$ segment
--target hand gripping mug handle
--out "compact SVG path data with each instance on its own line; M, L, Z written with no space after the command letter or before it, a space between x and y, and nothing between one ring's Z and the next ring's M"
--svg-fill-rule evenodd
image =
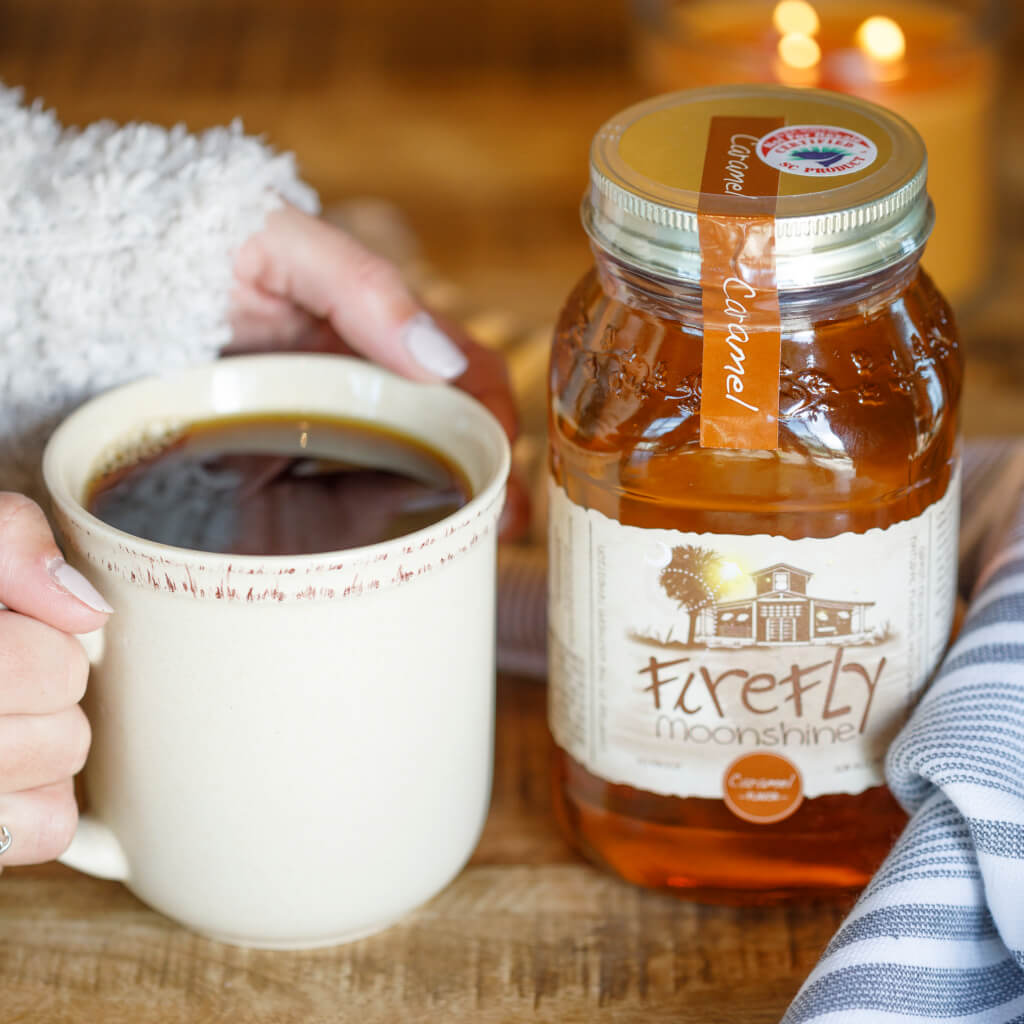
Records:
M128 876L128 865L123 851L112 831L93 816L87 813L80 816L76 832L68 849L59 857L58 861L77 870L100 878L124 881ZM91 663L96 664L103 652L103 627L90 633L77 635ZM0 610L6 610L6 606L0 602Z
M128 863L120 844L112 831L87 811L80 815L76 831L71 843L65 852L57 858L59 862L74 869L99 878L124 881L128 878ZM95 665L102 656L104 644L104 627L91 632L76 635L83 647L91 664Z
M124 881L128 878L128 863L122 848L111 830L92 815L85 813L80 816L75 834L70 845L58 859L60 863L82 872L99 878ZM95 665L102 656L104 643L104 628L76 636L85 650L91 664ZM0 601L0 610L6 610L6 606Z

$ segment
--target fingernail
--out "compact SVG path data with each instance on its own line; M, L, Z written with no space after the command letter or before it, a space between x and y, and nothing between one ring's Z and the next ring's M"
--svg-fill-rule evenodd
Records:
M404 327L404 342L408 350L418 364L432 374L447 381L453 380L464 373L468 365L468 359L458 346L442 331L428 314L420 313L409 320Z
M95 611L109 614L115 611L102 596L81 573L68 564L62 559L58 558L53 560L48 567L49 573L60 586L74 597Z

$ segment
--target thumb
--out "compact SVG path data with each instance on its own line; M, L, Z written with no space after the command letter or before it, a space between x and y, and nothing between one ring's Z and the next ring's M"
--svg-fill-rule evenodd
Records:
M68 633L85 633L101 627L111 607L83 576L65 562L57 546L45 517L40 507L23 495L0 492L0 601L9 608Z

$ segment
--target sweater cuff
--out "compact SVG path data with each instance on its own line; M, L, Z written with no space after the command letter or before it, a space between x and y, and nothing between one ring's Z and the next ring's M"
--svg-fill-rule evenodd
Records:
M259 139L245 135L240 122L192 136L180 125L169 130L147 124L96 123L82 130L62 129L50 111L21 105L19 93L0 87L0 364L6 372L0 373L0 488L38 493L38 467L43 445L57 422L90 396L130 380L213 359L230 339L228 320L234 253L284 201L311 213L319 212L315 192L299 180L292 155L276 153Z

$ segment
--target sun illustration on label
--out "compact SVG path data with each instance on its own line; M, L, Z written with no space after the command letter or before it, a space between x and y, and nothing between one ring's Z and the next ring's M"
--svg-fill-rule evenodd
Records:
M829 167L846 159L852 155L850 151L834 147L821 146L804 148L791 151L789 155L790 159L816 163L824 167Z
M734 580L743 575L743 571L739 565L732 561L723 561L720 566L719 574L720 579L724 582L728 582Z

